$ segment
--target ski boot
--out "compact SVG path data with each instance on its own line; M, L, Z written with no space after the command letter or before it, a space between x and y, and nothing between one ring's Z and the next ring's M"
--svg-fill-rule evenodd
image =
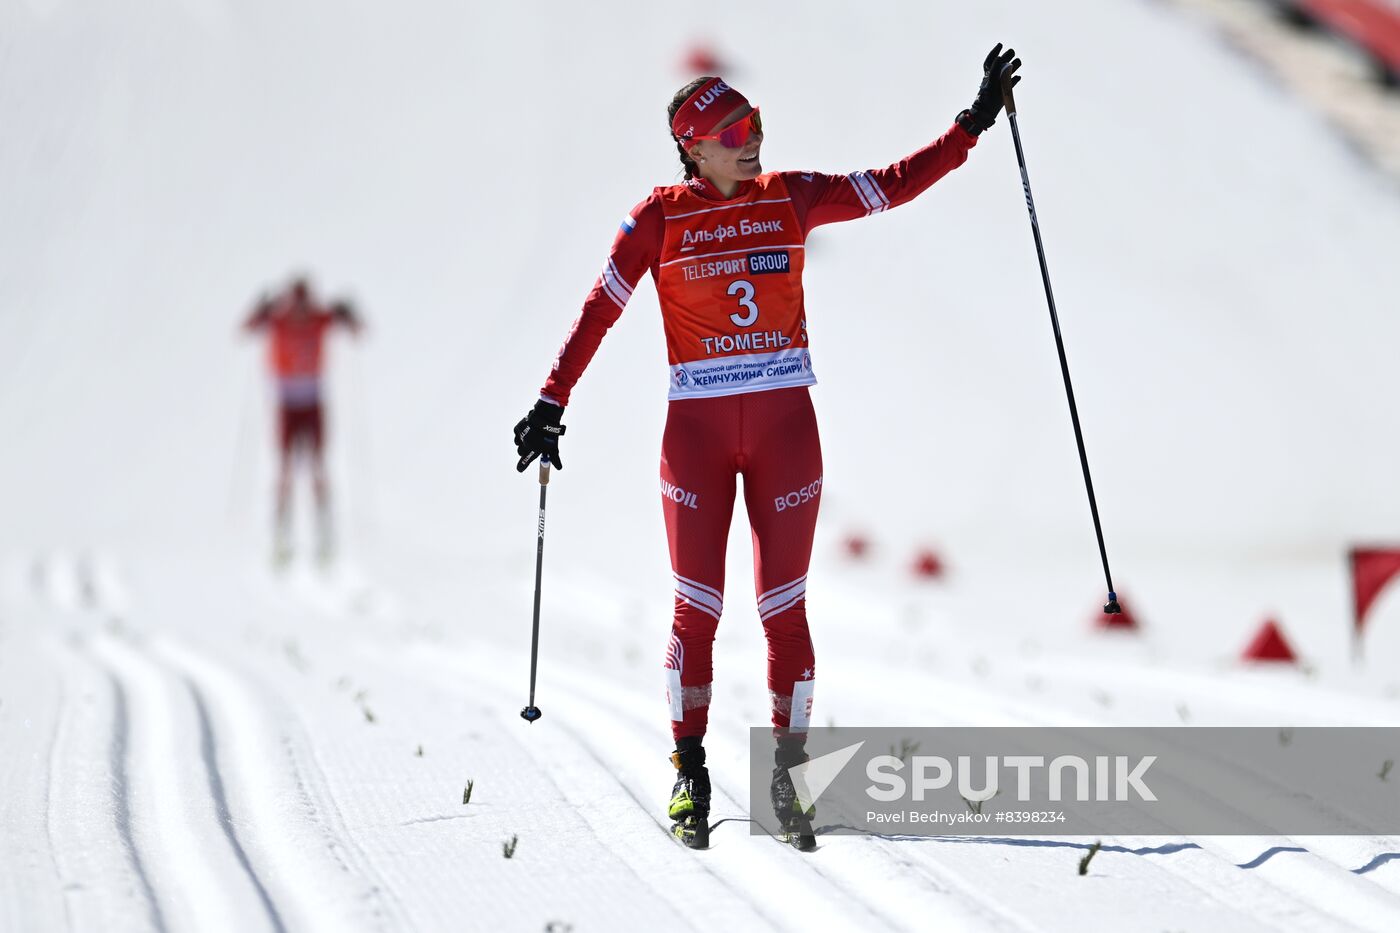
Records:
M670 758L678 772L669 806L669 815L673 822L671 833L689 848L703 849L708 847L709 837L708 817L710 808L711 790L708 772L705 766L705 753L699 737L685 737L677 740L677 748Z
M810 760L801 743L781 739L775 751L775 764L770 792L772 805L779 825L778 839L792 845L800 851L809 851L817 847L812 824L815 815L814 805L803 810L788 770Z

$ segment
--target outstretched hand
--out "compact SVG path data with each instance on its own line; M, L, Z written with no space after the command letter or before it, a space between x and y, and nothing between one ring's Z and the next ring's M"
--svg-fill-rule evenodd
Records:
M984 82L987 78L995 77L998 84L1002 89L1008 90L1021 80L1019 76L1012 77L1021 64L1020 59L1015 57L1015 49L1008 49L1002 54L1002 46L999 42L989 53L984 62Z
M1014 49L1002 50L1002 44L998 43L988 54L984 61L983 78L976 97L971 107L958 115L958 123L974 137L993 125L1012 89L1020 80L1020 76L1015 74L1022 61L1015 57Z
M999 42L984 62L984 81L989 77L993 77L1000 91L1003 104L1007 104L1012 98L1012 89L1021 80L1020 76L1015 74L1022 61L1016 57L1013 48L998 57L997 52L1001 47ZM1014 104L1010 107L1014 112Z

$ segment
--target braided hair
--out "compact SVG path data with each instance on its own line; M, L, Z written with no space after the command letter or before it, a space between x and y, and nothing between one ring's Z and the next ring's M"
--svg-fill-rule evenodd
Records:
M676 92L668 108L668 132L676 114L690 96L707 82L713 80L713 76L702 76L693 80ZM687 181L701 174L697 165L687 152L680 139L673 136L675 140Z

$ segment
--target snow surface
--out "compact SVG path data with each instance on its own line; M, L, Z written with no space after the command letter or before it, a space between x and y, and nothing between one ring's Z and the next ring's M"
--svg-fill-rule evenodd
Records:
M652 285L643 283L573 397L564 469L551 484L538 699L545 719L524 725L537 484L513 471L506 430L530 403L626 209L677 172L661 120L688 43L708 38L735 64L725 72L765 109L767 166L844 171L884 164L938 135L972 95L984 50L1003 39L1025 54L1020 119L1117 584L1146 627L1140 637L1106 638L1090 629L1102 582L1008 130L998 124L958 171L909 208L815 235L806 279L826 462L823 514L808 596L819 661L817 724L1385 724L1400 722L1400 591L1374 607L1364 668L1350 663L1346 545L1400 537L1400 446L1390 431L1400 342L1400 213L1393 188L1201 22L1152 2L840 4L506 4L149 0L121 5L28 0L0 11L0 726L0 930L535 930L550 929L1391 930L1400 926L1400 841L1393 837L1112 837L1080 878L1087 838L827 838L807 856L722 824L708 853L687 852L660 831L671 747L659 675L672 599L655 479L667 370ZM271 430L259 350L233 333L252 300L299 268L363 308L370 333L333 346L333 465L345 551L333 570L267 570ZM764 649L755 610L733 597L718 639L710 747L719 818L745 815L747 726L765 722ZM1307 664L1251 671L1233 660L1266 615L1276 616ZM942 583L914 581L906 569L919 546L936 546L950 568ZM731 536L730 589L750 579L743 520ZM874 541L866 562L845 560L840 541L855 530Z

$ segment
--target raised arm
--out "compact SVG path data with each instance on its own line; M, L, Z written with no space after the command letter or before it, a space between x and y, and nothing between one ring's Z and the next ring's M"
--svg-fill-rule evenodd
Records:
M255 332L267 326L271 321L271 315L273 303L270 298L263 296L253 310L244 320L240 329L245 332Z
M346 327L353 335L358 336L363 330L365 325L363 319L356 311L352 305L345 301L338 301L329 307L332 323L336 325Z
M804 232L822 224L846 221L879 213L912 200L948 173L963 164L981 132L992 126L1003 105L1003 87L1012 87L1021 79L1012 76L1021 63L1012 49L1003 52L1000 43L985 58L982 82L972 106L958 114L952 126L938 139L907 157L884 168L860 171L845 175L827 175L819 173L784 173Z
M824 224L848 221L876 214L911 201L945 175L965 162L969 151L976 143L976 138L959 125L955 124L938 139L905 158L886 167L839 175L791 172L784 175L804 232Z

